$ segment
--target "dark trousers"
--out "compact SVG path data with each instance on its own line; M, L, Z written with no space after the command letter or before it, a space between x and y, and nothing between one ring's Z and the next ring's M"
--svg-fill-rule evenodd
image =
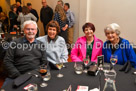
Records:
M68 34L67 30L65 31L61 30L61 33L60 31L59 35L64 38L64 39L67 44L68 39L68 35L67 32Z
M47 35L46 25L48 25L43 23L44 31L45 35Z

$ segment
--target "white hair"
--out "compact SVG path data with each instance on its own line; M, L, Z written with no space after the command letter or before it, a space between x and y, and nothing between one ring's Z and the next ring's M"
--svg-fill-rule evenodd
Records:
M104 28L105 33L107 31L115 31L117 35L120 35L120 27L117 23L113 23L108 25Z
M34 24L36 28L38 27L36 22L31 20L27 20L29 21L25 21L23 24L23 27L24 29L26 25L30 24Z

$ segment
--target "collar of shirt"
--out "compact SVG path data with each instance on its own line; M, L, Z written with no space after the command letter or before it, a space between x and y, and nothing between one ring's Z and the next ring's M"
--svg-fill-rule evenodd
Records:
M27 39L25 35L23 38L23 43L30 43ZM37 43L37 42L36 38L32 43Z
M56 35L57 36L53 39L52 40L49 36L47 37L49 44L51 41L51 40L55 42L57 40L58 36Z
M70 12L70 9L69 9L65 12L68 13Z

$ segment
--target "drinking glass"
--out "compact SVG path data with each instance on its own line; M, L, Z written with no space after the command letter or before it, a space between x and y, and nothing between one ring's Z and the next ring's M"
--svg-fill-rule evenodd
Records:
M20 34L21 32L21 37L25 36L24 35L24 32L21 31Z
M28 88L28 90L26 91L38 91L38 87L37 84L33 84L35 83L31 84L32 86Z
M113 70L114 68L114 67L116 64L118 60L117 55L111 55L110 61L113 66Z
M89 61L89 56L84 59L83 58L84 67L85 65L84 73L87 73L87 66L90 60Z
M47 74L45 75L43 80L46 81L50 80L51 76L50 69L47 68Z
M81 64L77 64L76 61L74 66L75 70L75 73L78 74L82 74L83 70L83 65Z
M3 31L1 34L0 32L2 40L1 43L4 41L5 41L5 35Z
M18 26L17 29L17 35L19 35L19 31L20 31Z
M110 71L105 73L106 80L104 81L106 81L105 84L103 91L117 91L116 88L115 82L116 74L115 70L110 70Z
M59 78L63 77L64 75L60 73L60 69L61 70L63 66L63 62L59 62L61 63L57 63L56 66L57 66L59 70L59 74L56 76Z
M39 71L42 77L43 82L39 85L42 87L46 87L48 84L44 82L45 75L47 74L47 66L43 65L41 66L40 67L40 71Z
M106 63L104 63L103 68L103 72L105 73L110 71L110 64Z

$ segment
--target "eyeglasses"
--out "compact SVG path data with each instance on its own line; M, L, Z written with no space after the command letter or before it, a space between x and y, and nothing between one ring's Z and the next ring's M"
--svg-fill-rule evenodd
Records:
M32 30L33 31L37 29L35 28L26 28L24 29L28 31Z

